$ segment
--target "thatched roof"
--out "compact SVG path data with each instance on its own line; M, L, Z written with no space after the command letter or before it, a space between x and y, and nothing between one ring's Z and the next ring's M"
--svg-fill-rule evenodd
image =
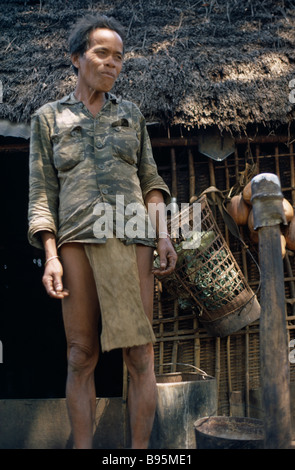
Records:
M122 22L127 32L125 65L114 90L117 94L138 103L147 120L189 126L205 126L217 125L221 128L241 129L252 123L271 125L290 123L294 106L289 101L289 81L295 77L295 8L291 1L284 0L119 0L8 0L0 4L1 51L0 78L3 84L3 102L0 106L0 118L18 122L28 122L32 112L45 102L59 98L73 89L75 81L67 51L67 39L70 26L77 18L90 11L96 11L113 16Z

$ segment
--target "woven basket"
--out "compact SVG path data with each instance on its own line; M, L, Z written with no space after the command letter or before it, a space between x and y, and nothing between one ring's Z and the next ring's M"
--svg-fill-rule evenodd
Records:
M162 284L173 297L178 299L180 306L184 308L196 308L199 319L209 334L216 336L226 336L238 330L259 318L260 312L260 307L255 295L248 284L217 225L205 194L197 202L201 204L201 238L198 248L190 249L183 249L185 241L181 234L175 242L175 246L178 256L177 266L173 274L161 279ZM193 206L189 205L189 221L192 222ZM169 226L169 231L176 220L171 219ZM185 217L185 214L181 213L177 220Z

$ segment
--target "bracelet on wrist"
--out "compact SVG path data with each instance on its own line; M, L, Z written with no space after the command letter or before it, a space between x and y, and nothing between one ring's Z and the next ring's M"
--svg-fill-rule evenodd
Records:
M59 256L55 255L57 256L53 256L49 258L45 261L44 266L50 261L54 259L59 258Z
M160 233L159 231L158 238L158 239L161 238L171 238L168 232L161 231ZM166 235L166 237L161 237L161 234Z

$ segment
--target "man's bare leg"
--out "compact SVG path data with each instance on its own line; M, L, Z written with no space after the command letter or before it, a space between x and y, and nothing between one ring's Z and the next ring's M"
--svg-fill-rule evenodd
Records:
M75 449L87 449L92 448L93 433L95 417L96 397L94 378L94 372L98 359L99 352L98 331L99 306L96 289L90 265L82 244L72 243L61 246L61 255L64 272L64 285L69 291L69 296L62 301L63 317L66 337L67 341L68 371L66 390L67 405L72 428Z
M130 380L128 394L128 404L130 420L131 434L131 447L134 449L147 449L154 420L156 406L157 396L156 384L153 367L153 345L134 347L124 350L124 358L129 372Z
M128 348L123 350L123 356L129 373L130 379L128 394L128 404L130 417L132 448L141 449L147 449L154 420L157 398L157 392L156 381L154 371L154 353L152 343L147 345ZM140 279L141 293L144 309L150 321L152 322L153 308L154 277L152 273L153 255L153 248L141 246L137 246L137 254L139 275Z

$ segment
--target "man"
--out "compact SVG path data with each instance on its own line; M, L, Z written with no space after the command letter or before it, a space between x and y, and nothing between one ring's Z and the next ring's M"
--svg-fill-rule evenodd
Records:
M43 283L49 296L62 300L63 318L67 342L68 366L66 394L75 448L91 448L95 413L95 399L94 372L99 356L99 341L97 327L100 316L102 323L101 346L103 351L123 347L123 356L130 375L128 402L133 448L147 448L152 427L156 404L156 384L154 372L152 316L153 302L153 253L155 242L142 228L149 226L147 211L138 211L138 223L142 230L132 232L130 225L132 212L130 208L161 208L169 190L157 172L144 120L138 108L132 103L118 99L109 93L122 68L123 60L123 35L120 25L111 18L87 16L76 25L70 37L70 50L72 63L77 76L77 84L74 92L60 100L43 106L32 118L30 161L29 242L35 246L44 247L46 258ZM163 210L152 210L150 217L158 238L157 248L162 266L156 273L167 274L175 269L176 255L168 235ZM103 218L102 213L111 213L114 217ZM118 201L123 202L118 210ZM98 224L102 219L107 223Z

